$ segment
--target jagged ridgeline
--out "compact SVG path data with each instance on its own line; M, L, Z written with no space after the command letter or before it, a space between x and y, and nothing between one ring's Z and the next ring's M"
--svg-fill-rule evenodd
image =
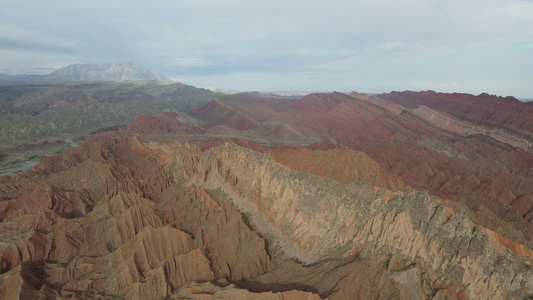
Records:
M224 95L182 84L156 80L125 80L134 73L151 75L135 66L109 64L103 69L98 66L70 66L53 75L87 79L94 72L122 80L116 81L53 81L49 79L0 87L0 166L9 172L31 169L0 178L0 298L213 299L517 299L533 297L533 106L510 97L424 92L397 92L373 96L357 93L317 93L304 96L285 96L254 92Z
M268 149L243 141L238 142L255 150L231 142L211 141L189 143L167 142L143 142L137 138L106 138L95 140L54 157L44 157L34 170L0 178L2 234L1 238L2 268L1 297L70 298L178 299L191 297L245 299L366 299L371 298L404 299L498 299L525 298L533 292L532 252L522 249L493 231L473 223L465 210L456 211L438 198L416 190L406 191L400 182L392 179L369 157L353 150L302 150L322 152L313 163L328 165L323 158L331 155L348 157L347 168L354 171L348 180L341 180L333 170L332 177L315 175L319 170L309 172L282 164L283 157L299 150L282 148ZM380 175L368 184L363 171Z

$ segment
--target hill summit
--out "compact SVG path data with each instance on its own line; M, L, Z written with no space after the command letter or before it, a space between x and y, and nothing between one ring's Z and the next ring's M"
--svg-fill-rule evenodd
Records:
M115 63L99 64L73 64L55 71L45 77L47 79L61 81L90 81L99 80L110 81L133 80L153 80L168 81L167 78L158 72L154 71L149 71L137 63L131 62L113 62Z

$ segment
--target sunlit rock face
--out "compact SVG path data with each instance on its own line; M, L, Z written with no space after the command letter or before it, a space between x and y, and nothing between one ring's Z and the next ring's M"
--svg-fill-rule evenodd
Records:
M524 298L533 295L532 252L525 246L481 225L475 213L424 191L413 189L391 174L369 155L353 149L328 149L331 145L311 147L275 147L270 149L244 141L226 142L144 142L137 138L111 138L97 139L53 157L43 157L40 164L32 170L0 178L0 237L1 269L0 297L5 298L117 298L132 299L185 298L216 299L222 298L261 299L385 299L497 299ZM346 163L338 164L339 157Z

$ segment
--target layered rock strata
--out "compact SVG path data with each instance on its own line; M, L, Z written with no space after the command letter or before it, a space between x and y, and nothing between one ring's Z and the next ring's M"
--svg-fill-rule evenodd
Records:
M223 128L223 132L239 132L256 137L261 137L259 128L264 124L273 122L284 123L286 128L294 128L305 136L317 136L324 141L333 140L346 148L364 152L379 164L389 177L399 179L406 184L420 190L427 190L432 194L448 200L462 202L478 214L477 218L480 224L514 241L533 249L533 198L532 156L531 147L533 140L530 129L531 105L514 99L484 95L476 96L461 94L440 94L432 92L406 92L374 97L356 93L311 94L300 99L287 99L269 98L251 93L229 96L192 111L192 115L204 121L206 131ZM292 167L322 175L341 176L323 172L339 167L304 164L291 162ZM295 143L305 144L304 139L294 137L290 139ZM504 229L510 226L512 230Z

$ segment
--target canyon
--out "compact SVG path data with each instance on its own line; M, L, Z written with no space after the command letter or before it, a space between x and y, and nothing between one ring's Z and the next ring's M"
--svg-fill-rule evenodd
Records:
M359 93L316 93L296 98L255 92L224 95L179 84L127 82L117 83L80 83L44 90L29 86L12 88L9 100L2 101L6 119L21 114L29 125L41 115L61 112L63 108L86 113L90 130L83 124L73 131L37 125L28 134L14 126L2 128L5 157L22 151L39 156L38 164L25 171L0 177L0 298L143 299L523 299L533 296L533 150L532 105L510 97L422 92L396 92L372 96ZM90 117L99 109L118 113L105 124ZM43 148L54 149L55 153L39 152Z

